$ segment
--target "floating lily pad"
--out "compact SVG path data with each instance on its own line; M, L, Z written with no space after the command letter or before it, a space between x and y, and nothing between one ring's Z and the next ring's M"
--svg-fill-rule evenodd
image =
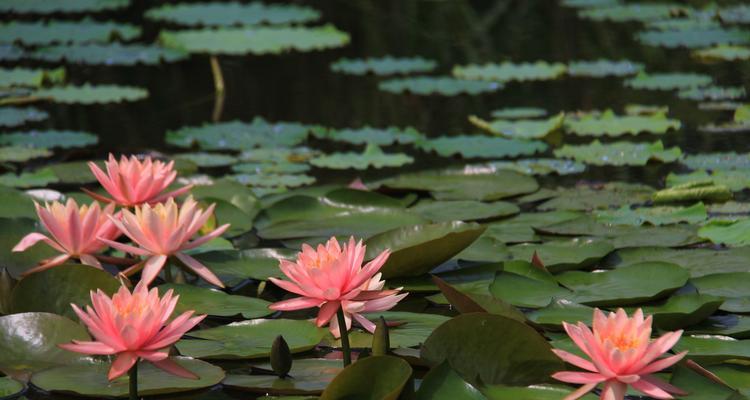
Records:
M114 39L129 40L137 38L141 32L139 27L113 22L96 22L90 19L86 19L79 21L70 21L54 20L43 22L20 22L14 21L0 24L0 41L7 42L20 42L26 45L45 45L55 43L75 43L98 42L107 42Z
M619 182L614 181L601 185L592 185L580 184L573 187L565 188L559 188L551 195L551 199L546 201L537 207L538 210L581 210L608 209L614 206L627 206L627 205L644 203L650 200L654 190L651 186Z
M280 378L273 374L254 374L250 375L238 374L230 374L222 381L223 385L237 389L266 394L267 393L282 395L319 395L329 384L334 377L342 370L341 361L332 359L299 359L294 361L288 377ZM262 369L269 370L273 369L269 363L263 363L255 366Z
M686 30L671 30L649 31L639 32L636 36L637 40L647 45L664 47L669 48L699 48L719 44L742 44L750 42L750 31L737 28L725 28L719 27L697 28Z
M555 299L566 299L572 297L571 291L558 285L558 284L549 272L541 270L524 261L518 262L514 261L515 265L524 266L525 271L516 270L516 271L499 272L489 287L489 291L494 297L519 307L532 308L540 308L548 306ZM509 269L510 263L506 262L504 268Z
M485 384L499 384L524 385L547 380L550 373L563 369L563 363L554 356L547 341L532 328L519 321L495 315L480 313L462 314L450 320L437 328L421 348L421 357L431 364L435 365L447 361L467 382L474 383L480 381Z
M12 377L5 376L0 378L0 396L10 397L19 393L23 391L25 388L24 384L11 378Z
M580 76L589 77L624 76L634 75L643 70L645 65L627 60L612 60L600 59L595 61L575 61L569 63L567 73L572 76Z
M678 91L678 98L699 101L705 101L734 100L743 98L747 95L744 87L730 87L708 86L707 87L695 88Z
M582 214L574 211L552 211L554 212L523 213L519 215L503 221L488 224L488 227L482 237L491 237L503 243L521 243L535 241L539 241L534 230L535 227L542 227L562 222L579 218Z
M707 239L716 244L723 244L729 246L741 246L750 245L750 219L740 219L731 221L719 220L713 220L701 227L698 233L700 237Z
M677 264L689 271L692 278L715 274L747 271L747 258L750 254L750 247L740 247L723 250L699 249L675 249L651 247L644 248L622 249L613 254L612 265L618 267L646 261L662 261Z
M181 354L199 358L218 359L230 359L261 358L269 356L274 339L279 335L283 335L292 353L296 353L310 350L318 344L326 333L326 329L316 327L313 322L304 320L270 319L255 319L247 321L237 322L227 325L192 332L188 335L199 339L181 339L176 345Z
M368 126L356 129L334 129L313 131L314 135L319 138L354 144L374 144L380 146L387 146L395 143L404 144L410 144L424 137L424 135L412 127L402 128L397 127L379 128L375 128Z
M532 155L536 153L545 151L548 147L545 143L538 141L531 141L493 137L478 135L461 135L457 136L446 136L429 139L420 142L419 147L425 151L433 151L439 155L447 157L455 155L459 155L465 158L497 158L514 157L522 155Z
M260 299L244 296L234 295L230 295L218 290L203 288L185 284L166 284L159 286L160 294L172 289L180 299L175 312L180 313L189 310L195 310L196 314L206 314L214 316L229 316L241 315L246 318L256 318L266 316L273 312L267 308L271 303Z
M259 2L244 4L226 2L228 3L211 3L167 4L148 10L145 15L148 19L189 26L246 26L266 24L273 25L312 22L320 19L320 12L310 7L287 4L264 4Z
M718 13L721 20L730 23L746 23L750 22L750 7L744 4L740 4L731 6L719 9Z
M232 55L255 54L278 54L290 51L316 51L340 47L348 44L350 39L348 34L339 30L331 24L317 27L287 27L225 28L197 30L167 31L159 32L159 42L166 47L193 53L224 54Z
M606 7L618 5L620 4L620 0L561 0L561 4L568 7L578 8L601 7Z
M547 115L547 111L543 108L529 107L510 107L492 111L491 116L498 119L515 119L532 118L543 117Z
M2 107L0 110L0 127L14 127L22 125L29 122L35 122L42 121L48 118L49 114L42 110L32 107L23 108L15 107Z
M680 162L691 169L722 170L737 170L750 168L750 154L746 153L724 152L726 153L715 153L693 154L686 155Z
M244 185L263 187L296 187L309 185L315 183L316 179L314 177L304 174L287 174L265 173L259 174L241 174L228 176L228 178L235 180Z
M83 326L67 318L55 314L34 312L15 314L0 317L0 346L3 356L0 360L0 370L7 374L38 371L51 367L61 365L69 367L73 364L82 362L89 357L61 349L56 345L74 340L90 340L88 333Z
M237 158L233 156L224 154L199 152L201 153L185 153L176 155L175 158L178 159L188 160L200 167L221 167L228 166L237 162Z
M0 87L12 87L16 86L39 87L45 84L52 84L64 82L66 73L64 68L59 68L52 70L38 69L16 68L8 69L4 68L0 68Z
M372 167L378 169L386 167L399 167L414 162L413 158L403 153L384 153L378 145L369 143L362 153L353 152L341 153L334 153L313 158L309 162L313 165L320 168L337 169L351 169L364 170Z
M642 3L618 4L610 6L592 7L581 9L578 13L579 17L599 21L607 20L617 22L640 21L640 22L670 18L674 14L686 11L686 7L680 4L670 3L657 4L640 2Z
M735 192L750 188L750 177L745 170L718 170L709 172L705 170L698 170L685 174L678 174L670 173L667 177L666 182L667 186L673 186L686 185L691 183L706 182L711 182L715 185L721 185L726 187Z
M13 313L32 312L47 312L65 316L77 320L77 318L70 304L75 304L81 307L90 304L90 292L99 289L110 295L117 291L121 285L110 273L90 266L73 264L59 266L48 270L32 274L20 280L11 294L11 309ZM44 297L38 294L45 293Z
M149 94L147 90L139 87L114 85L97 85L85 84L81 86L71 85L35 90L31 96L47 99L56 102L68 104L90 104L113 103L135 101L145 99Z
M371 400L396 400L404 389L412 376L412 370L409 364L401 358L393 356L384 355L380 356L373 356L360 360L341 371L323 392L320 398L322 400L354 399Z
M730 386L722 384L718 384L714 378L704 373L700 373L690 368L678 364L674 369L669 383L689 393L689 396L697 400L743 400L747 398L741 395L734 389ZM709 371L714 370L717 366L708 366Z
M43 158L52 156L52 152L48 149L44 148L33 148L17 146L2 146L0 149L0 162L25 162L37 158Z
M255 117L251 123L236 121L208 124L196 127L184 127L174 131L167 131L165 139L167 143L179 147L188 148L196 145L204 150L250 150L256 147L294 146L304 141L313 126L291 122L283 122L271 123L260 117Z
M255 221L259 236L269 239L308 237L329 237L333 235L354 235L358 237L366 237L402 226L414 225L427 222L424 218L403 208L396 200L374 193L348 189L339 189L318 197L298 195L287 198L264 210Z
M573 393L569 387L558 385L531 385L527 387L508 386L498 385L490 385L482 388L482 392L488 400L503 400L507 399L520 400L557 400ZM590 393L578 398L584 400L596 400L598 397Z
M474 116L469 117L470 122L479 128L494 134L519 139L531 139L542 138L562 127L565 117L565 113L560 113L545 120L507 120L499 119L491 121L486 121Z
M452 72L455 77L460 79L481 80L498 82L519 81L550 80L561 77L567 70L566 65L559 63L549 63L545 61L538 61L533 63L520 63L504 62L499 64L491 63L480 65L474 65L454 66Z
M81 395L101 398L106 397L126 397L129 392L129 380L127 374L113 381L107 380L107 372L110 367L109 363L98 363L58 367L33 374L32 383L43 390L52 392L73 393ZM200 378L194 379L178 377L156 367L150 363L140 363L138 370L138 396L144 396L188 391L212 386L222 381L225 376L223 369L206 362L185 357L173 357L174 361Z
M32 172L23 172L18 175L12 172L10 172L0 175L0 185L19 188L44 187L49 184L58 182L60 180L50 168L43 168Z
M380 82L378 88L384 91L394 93L409 93L419 95L436 95L453 96L461 94L466 94L475 95L483 93L493 92L501 89L503 85L497 82L483 82L471 80L440 76L435 77L431 76L418 76L416 77L392 79Z
M719 309L724 300L720 297L701 294L678 294L669 297L664 303L658 305L642 307L644 314L649 315L653 315L654 322L654 326L662 330L675 330L698 324L706 319Z
M648 143L616 142L604 144L596 140L587 145L565 145L561 148L554 151L556 157L571 158L587 164L598 165L613 165L617 166L628 165L646 165L649 161L653 160L667 163L676 161L681 158L682 152L678 147L664 148L663 143L659 141Z
M596 212L596 219L602 222L619 225L631 225L638 226L648 223L654 225L664 225L684 222L693 224L705 221L708 217L706 208L703 203L698 203L689 207L643 207L634 209L628 206L623 206L617 210L609 211L600 211Z
M750 47L744 46L721 44L710 48L697 50L692 53L694 57L696 57L702 60L711 61L737 61L750 59Z
M722 315L714 315L709 317L702 323L689 328L690 334L703 334L729 336L739 339L747 339L750 335L750 318L741 315L731 314L726 314Z
M538 184L534 178L512 171L503 170L491 173L462 169L446 169L442 170L431 170L401 175L381 181L381 185L396 189L408 189L429 191L437 200L470 200L491 201L533 192L538 189Z
M746 360L750 359L750 348L747 341L736 340L730 337L714 335L701 335L697 336L683 336L678 343L674 346L673 350L679 352L687 350L690 355L690 359L700 363L710 364L732 359L737 360Z
M410 210L434 222L463 221L481 220L502 217L517 214L520 210L515 204L507 202L500 201L488 203L466 200L448 201L435 201L423 200L410 208Z
M127 7L130 3L130 0L72 0L60 1L38 0L8 0L0 3L0 11L21 14L43 14L66 13L98 12L114 10Z
M454 371L447 362L443 362L438 366L431 369L424 377L415 398L417 400L424 400L444 398L446 399L479 400L486 400L486 397L475 387L467 382Z
M58 131L54 130L44 131L35 131L20 132L0 134L0 145L5 146L19 146L33 148L70 148L85 147L93 145L98 142L98 136L87 132L69 131Z
M554 301L546 307L535 310L528 314L528 319L549 329L561 330L562 326L562 322L575 323L579 321L590 322L594 310L593 308L562 299Z
M591 239L575 238L575 239L564 241L552 241L541 244L521 244L509 247L512 258L517 260L530 261L534 255L540 260L549 271L554 273L574 269L585 269L594 265L605 256L615 249L609 241L600 239Z
M384 278L390 278L421 275L428 272L454 256L467 247L483 233L485 228L478 224L453 221L449 222L400 227L393 230L384 232L369 238L366 242L367 246L366 259L372 259L385 250L390 249L391 253L385 264L380 270Z
M311 169L310 165L304 163L286 162L272 163L274 162L261 162L259 163L243 163L232 165L232 170L241 174L239 175L235 175L235 179L242 181L245 185L249 181L253 181L250 179L237 178L241 175L256 175L267 176L271 175L271 181L278 182L273 175L286 175L301 174L310 170ZM302 174L297 177L303 178Z
M354 75L359 75L372 74L380 76L398 74L424 73L433 71L438 66L436 61L420 57L409 57L399 58L388 56L387 57L356 59L343 58L332 63L330 67L332 71Z
M0 61L16 61L20 59L24 56L24 52L22 48L13 44L4 43L0 43Z
M524 159L513 161L494 161L482 164L471 165L471 169L479 169L486 168L492 171L503 170L510 170L530 175L548 175L555 174L562 175L577 174L583 172L586 168L585 164L570 160L562 160L549 158L539 158L537 159Z
M570 115L565 121L565 126L566 130L580 136L619 136L627 134L631 134L635 135L642 132L646 132L656 134L662 134L672 130L678 130L681 126L681 121L668 118L662 114L654 114L646 116L636 115L617 115L611 110L607 110L601 114L593 113L586 113L582 115Z
M212 270L223 282L229 286L233 286L247 279L266 280L270 277L280 276L279 263L279 259L294 259L298 251L286 249L258 248L259 249L240 250L230 250L212 251L196 255L194 257L206 265L210 265Z
M750 281L750 274L746 272L730 272L728 273L716 273L691 279L691 282L698 290L702 294L717 296L724 298L725 300L721 307L722 310L732 312L746 312L750 311L750 307L748 299L748 295L745 289Z
M449 317L435 314L391 311L369 313L364 315L373 321L382 316L386 321L403 323L401 325L389 328L390 344L391 348L405 348L419 346L428 338L436 328L448 320ZM368 348L372 346L373 335L367 331L357 329L350 331L350 342L352 347L359 348ZM327 336L321 344L334 347L341 347L340 340L333 340L332 336Z
M164 62L176 62L187 58L188 54L177 50L145 45L133 44L124 45L117 43L106 44L88 43L86 44L72 44L41 48L30 54L30 58L51 62L59 62L63 60L72 64L101 65L134 65L138 64L155 65Z
M657 90L665 90L686 89L709 85L714 81L711 77L707 75L695 73L657 73L649 74L642 72L635 77L625 81L626 86L634 89Z

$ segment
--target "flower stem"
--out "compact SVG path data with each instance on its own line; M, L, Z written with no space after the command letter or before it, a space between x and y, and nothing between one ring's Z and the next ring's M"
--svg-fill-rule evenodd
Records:
M138 363L136 362L129 371L129 400L138 400L138 384L137 379L138 373L137 371Z
M343 307L340 307L337 312L337 318L341 340L343 357L343 363L344 367L345 367L351 364L351 352L348 334Z

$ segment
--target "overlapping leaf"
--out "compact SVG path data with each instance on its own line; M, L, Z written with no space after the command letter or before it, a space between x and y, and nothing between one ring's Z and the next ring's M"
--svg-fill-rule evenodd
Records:
M359 75L372 74L380 76L398 74L425 73L433 71L438 66L435 61L421 57L408 57L400 58L388 56L377 58L372 57L370 58L357 59L343 58L332 63L330 67L332 71L354 75Z
M441 76L418 76L416 77L392 79L380 82L378 88L384 91L394 93L409 93L419 95L432 95L437 94L447 96L453 96L461 94L468 94L473 95L484 93L497 91L503 87L502 83L494 82L485 82Z
M544 61L538 61L533 63L519 63L505 62L497 64L495 63L489 63L481 65L460 65L453 68L452 72L455 77L461 79L481 80L497 82L520 81L549 80L558 78L566 72L567 68L564 64L558 63L548 63Z
M287 4L264 4L260 2L245 4L234 2L224 3L197 3L167 4L148 10L144 16L149 19L189 26L247 26L265 24L275 25L301 23L316 21L320 18L320 12L310 7Z
M479 135L461 135L457 136L447 136L424 140L418 144L422 150L428 151L432 151L442 156L447 156L459 155L465 158L498 158L513 157L521 155L532 155L547 149L547 145L539 141L529 141L496 137L491 137Z
M131 40L139 36L141 32L139 27L113 22L96 22L90 19L85 19L81 21L69 21L55 20L44 22L10 22L0 24L0 42L20 42L26 45L43 45L55 43L75 43L98 42L107 42L114 39Z
M636 115L617 115L611 110L607 110L602 113L586 113L578 115L570 115L565 121L565 126L566 130L580 136L619 136L627 134L631 134L635 135L642 132L658 134L663 134L670 130L678 130L681 126L681 121L668 118L662 114L654 114L646 116Z
M164 62L175 62L187 58L188 54L177 50L145 45L133 44L124 45L117 43L106 44L96 43L77 43L66 45L61 45L40 48L29 54L30 58L51 62L59 62L63 60L69 63L93 65L132 65L141 64L152 65Z
M614 165L618 166L627 165L644 165L653 160L667 163L679 160L682 154L681 150L677 147L665 148L662 142L658 141L651 143L618 142L603 144L596 140L588 145L564 145L562 148L555 150L555 156L565 158L571 158L584 163L594 165Z

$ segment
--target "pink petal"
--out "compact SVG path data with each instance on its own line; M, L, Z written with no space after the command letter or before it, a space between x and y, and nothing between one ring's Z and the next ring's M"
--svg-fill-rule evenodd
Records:
M339 301L329 301L322 305L318 314L316 321L317 326L320 327L324 325L330 321L339 309L341 305Z
M573 392L567 395L563 400L576 400L585 395L595 388L597 384L595 383L590 383L592 384L587 384L580 387L580 388Z
M230 224L224 224L211 232L192 241L182 246L180 250L187 250L195 248L223 234L230 226Z
M122 251L127 253L142 256L148 256L152 254L140 248L135 247L131 245L126 244L110 240L103 237L99 237L98 240L114 248Z
M607 380L607 378L598 373L584 372L563 371L552 374L552 378L565 382L569 383L580 384L599 383Z
M376 325L368 319L362 315L358 313L353 313L352 316L362 327L368 331L368 332L373 333L375 332Z
M170 192L160 195L153 199L148 202L153 203L158 203L163 201L169 198L175 198L189 191L193 188L194 184L188 184L188 185Z
M154 362L153 361L153 365L173 375L189 379L201 379L197 375L176 363L175 361L170 358L166 358L160 361Z
M141 276L141 280L144 284L148 285L156 278L158 274L164 266L166 262L168 257L165 255L157 255L151 257L145 261L144 267Z
M108 375L108 379L111 381L127 373L133 366L137 361L138 357L134 353L130 352L122 352L117 356L110 369Z
M673 365L681 360L687 353L687 351L684 351L675 355L660 359L650 364L644 368L636 372L640 375L644 375L649 374L660 371Z
M314 307L318 307L322 302L320 299L304 297L295 298L281 301L272 304L268 307L272 310L281 311L290 311L310 308Z
M597 370L593 364L589 361L582 358L578 356L563 350L557 349L552 349L553 352L559 357L566 362L580 368L587 370L591 372L597 372Z
M268 279L275 285L289 292L301 295L302 296L307 296L306 292L296 285L294 283L275 278L271 277Z
M183 253L178 252L173 254L188 267L196 273L205 280L210 283L221 288L225 287L219 278L205 266L195 259L188 255Z
M40 241L43 241L62 253L67 253L67 251L58 244L51 239L41 233L33 232L25 236L13 247L12 252L22 252L34 245Z
M602 392L600 399L603 400L623 400L626 393L627 388L626 384L615 381L607 381Z
M62 264L66 262L70 257L68 254L63 254L49 260L49 261L38 266L25 271L21 273L21 276L24 277L34 273L41 272Z
M644 380L639 381L631 384L633 388L651 397L658 399L674 399L669 393L655 385Z
M86 341L73 341L73 343L58 344L58 347L70 351L84 354L99 355L111 355L116 353L117 351L109 346L105 344L100 342Z
M689 394L683 390L663 381L662 380L651 375L646 375L641 377L641 381L644 381L653 385L669 393L678 395L679 396L686 396Z

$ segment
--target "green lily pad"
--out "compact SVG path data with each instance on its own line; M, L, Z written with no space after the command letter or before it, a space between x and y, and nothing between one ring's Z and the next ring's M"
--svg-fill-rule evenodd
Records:
M712 364L719 363L726 360L746 360L750 359L750 346L748 346L748 341L737 340L730 337L714 335L701 335L697 336L683 336L673 349L675 352L688 351L691 359L699 363Z
M315 183L316 179L312 176L304 174L290 174L268 173L261 173L259 174L240 174L227 176L228 178L236 181L244 185L263 187L296 187L309 185Z
M658 305L642 307L643 312L647 315L653 315L654 322L654 326L662 330L671 331L695 325L705 320L719 309L724 300L720 297L702 294L678 294L670 297L663 303Z
M139 87L112 85L97 85L85 84L81 86L70 85L37 90L32 92L32 96L66 104L91 104L112 103L136 101L147 98L149 94L147 90Z
M750 7L744 4L735 5L721 8L717 11L721 20L730 23L745 23L750 22Z
M372 167L378 169L386 167L399 167L414 162L413 158L403 153L384 153L378 145L370 143L366 147L363 152L334 153L313 158L309 162L313 165L320 168L337 169L351 169L364 170Z
M554 278L548 271L539 269L526 261L505 262L504 267L505 271L497 273L494 280L489 287L489 291L494 297L518 307L535 308L542 308L547 306L555 299L563 299L572 297L572 292L566 288L560 287Z
M437 200L470 200L491 201L533 192L538 189L538 184L534 178L512 171L503 170L491 173L461 169L446 169L442 170L432 170L400 175L380 182L382 186L397 189L405 189L429 191Z
M141 33L140 28L133 25L122 24L110 21L104 22L96 22L90 19L86 19L79 21L70 21L56 20L32 22L24 22L14 21L0 24L0 41L7 42L20 42L26 45L46 45L56 43L72 43L107 42L114 39L129 40L137 38Z
M636 74L644 69L644 65L640 63L634 62L627 60L612 60L600 59L593 61L575 61L568 64L567 73L572 76L585 77L595 77L595 78L611 76L627 76Z
M508 120L498 119L491 121L486 121L474 116L469 116L469 121L476 126L493 134L512 138L523 139L535 139L542 138L553 132L558 130L562 127L565 117L565 113L559 113L545 120L526 120L522 119L514 120Z
M367 247L366 259L372 259L385 250L390 249L391 253L385 264L380 270L384 278L389 278L421 275L428 272L454 256L467 247L483 233L485 228L475 223L466 223L459 221L431 224L407 226L384 232L369 238L366 243Z
M671 384L689 393L690 397L696 400L746 400L746 397L739 395L733 388L719 384L714 380L687 367L678 364L674 369L670 381ZM709 367L710 370L715 367Z
M274 163L274 162L243 163L232 165L232 170L240 174L235 176L235 177L243 175L252 175L252 174L265 176L272 175L278 175L287 174L291 175L296 174L300 174L308 171L312 168L307 164L295 162L285 162ZM252 180L244 179L244 185L245 183ZM243 181L242 177L236 179ZM300 186L298 185L289 185L292 186ZM233 162L237 162L236 158Z
M127 397L129 392L129 380L127 374L111 382L107 378L107 372L110 367L109 363L98 363L58 367L33 374L32 383L43 390L52 392L71 393L92 397ZM144 396L188 391L212 386L222 381L225 376L223 369L206 362L186 357L173 357L173 360L183 367L197 375L200 379L193 379L178 377L154 366L150 363L140 363L138 370L138 396Z
M43 148L35 148L16 146L0 146L0 162L12 162L21 163L38 158L44 158L52 156L53 154L49 149Z
M649 74L642 72L635 77L625 81L626 86L634 89L657 90L665 90L686 89L709 85L714 81L711 77L707 75L695 73L659 73Z
M206 265L210 265L213 272L228 286L233 286L246 279L265 280L269 277L280 276L279 259L292 259L296 257L297 251L286 249L258 248L246 250L230 250L212 251L196 255L195 258Z
M565 120L565 129L574 134L581 136L619 136L627 134L636 135L643 132L655 134L662 134L672 130L678 130L681 126L681 121L667 118L664 114L655 114L646 116L636 115L627 115L621 116L617 115L611 110L607 110L601 114L593 113L586 113L580 116L572 115Z
M602 7L606 7L618 5L620 4L620 0L561 0L561 5L568 7L579 8Z
M51 164L49 167L45 167L44 170L50 169L60 182L68 184L83 184L96 182L96 177L91 172L86 161L74 161L70 162L67 162Z
M237 315L241 315L245 318L259 318L273 313L268 308L269 302L257 298L235 295L230 295L218 290L198 287L185 284L164 284L159 287L161 294L170 289L176 294L180 296L180 300L177 305L176 309L176 313L181 313L188 310L195 310L196 314L206 314L214 316L225 316L229 317Z
M584 8L578 11L578 17L600 21L625 22L632 21L638 21L642 22L646 21L666 19L677 13L687 11L684 5L672 3L663 3L657 4L640 2L642 3L618 4L609 6L593 7Z
M704 49L695 50L692 54L693 56L702 60L713 61L737 61L750 59L750 47L746 46L720 44L716 46Z
M507 202L500 201L489 203L468 200L444 201L435 201L423 200L410 208L410 210L434 222L465 221L481 220L502 217L517 214L520 210L515 204Z
M706 87L694 88L682 90L677 93L678 98L699 101L709 101L730 100L743 99L746 95L745 87L731 87L707 86Z
M521 244L509 247L513 259L530 261L535 254L543 263L547 269L554 273L574 269L585 269L594 265L605 256L615 249L609 241L600 239L590 239L576 238L565 241L553 241L540 244Z
M0 134L0 145L5 146L19 146L35 148L72 148L85 147L95 145L98 141L98 136L87 132L71 131L60 131L56 130L40 131L33 130L31 131Z
M674 186L655 192L652 197L655 204L663 203L680 202L699 201L722 202L732 198L732 194L729 188L719 185L714 184L711 180L706 181L690 182L683 184Z
M641 184L635 184L615 181L600 185L594 185L580 184L573 187L559 188L552 194L550 199L539 205L537 209L542 211L555 210L581 210L609 209L615 206L625 206L644 203L649 201L654 191L652 187Z
M579 218L583 214L573 211L553 211L551 212L529 213L522 213L509 219L489 224L485 232L481 237L490 237L504 243L521 243L541 240L536 236L534 228L547 226Z
M277 335L283 335L292 353L297 353L310 350L318 344L327 332L324 328L318 328L312 321L279 319L256 319L252 320L237 322L222 326L192 332L188 335L198 339L181 339L176 345L181 354L197 358L218 359L232 359L261 358L269 356L272 344Z
M163 46L191 53L200 53L234 55L255 54L279 54L290 51L317 51L341 47L349 43L350 38L348 34L339 30L332 25L324 25L315 27L284 27L223 28L198 30L161 31L159 35L159 41Z
M64 68L59 68L52 70L19 68L10 69L0 68L0 77L1 87L14 87L18 86L33 87L39 87L45 84L53 84L65 82L66 72Z
M341 371L324 390L320 398L322 400L351 399L374 400L396 400L404 389L412 375L412 367L405 361L399 357L383 355L385 356L372 356L358 361Z
M750 154L746 153L726 152L724 153L714 153L694 154L686 155L680 162L691 169L722 170L750 169Z
M602 222L619 225L631 225L638 226L648 223L654 225L666 225L684 222L693 224L705 221L708 217L706 208L703 203L698 203L689 207L644 207L633 209L627 206L623 206L617 210L609 211L600 211L596 212L596 219Z
M304 141L313 126L298 123L286 122L271 123L257 116L251 123L236 121L208 124L196 127L184 127L174 131L170 131L166 133L165 141L171 145L186 148L197 146L204 150L250 150L256 147L294 146Z
M58 315L47 313L19 313L0 317L0 349L4 355L0 362L0 370L7 374L34 372L55 366L62 365L69 367L73 364L82 362L90 357L60 349L57 345L75 340L91 340L85 328L72 320Z
M0 377L0 396L10 397L19 393L25 389L25 385L7 376L3 376L5 377Z
M570 158L587 164L598 165L613 165L617 166L630 165L642 166L653 160L667 163L679 160L682 154L681 150L677 147L665 148L661 141L657 141L650 143L635 143L623 141L603 144L598 140L594 140L592 143L585 145L565 145L561 148L554 151L555 157Z
M724 186L735 192L741 191L750 187L750 178L745 170L717 170L713 171L697 170L690 173L684 174L677 174L671 173L667 176L666 183L668 187L680 186L700 183L701 182L710 182L715 185L720 186Z
M224 154L212 153L199 152L197 153L184 153L176 155L174 159L188 160L200 167L208 168L213 167L223 167L228 166L237 162L237 158L233 156Z
M725 298L725 302L721 306L721 310L732 312L750 312L750 298L745 290L750 280L750 275L746 272L731 272L729 273L717 273L703 276L691 279L691 283L697 288L700 293Z
M659 261L677 264L687 270L692 278L714 274L734 272L747 272L747 259L750 255L750 247L740 247L723 250L699 249L673 249L657 247L644 247L642 248L622 249L613 254L613 260L610 260L610 265L618 267L646 261Z
M745 339L750 338L750 318L746 316L733 314L725 314L723 315L714 315L707 318L704 322L690 327L688 331L692 334L703 334L729 336L739 339Z
M188 57L187 53L172 49L167 49L152 45L126 44L112 43L108 44L98 43L76 43L72 44L40 48L29 54L30 58L44 61L57 63L64 60L68 63L74 64L97 65L124 65L129 66L138 64L151 65L180 61Z
M579 321L590 323L594 308L575 303L568 300L561 299L555 300L545 307L535 310L528 314L529 320L535 323L543 326L548 329L562 330L562 322L566 322L574 324Z
M404 348L420 346L436 328L450 318L438 314L389 311L365 314L365 316L373 321L382 316L386 321L395 322L401 322L402 324L396 327L389 327L390 344L391 348ZM352 347L359 348L367 348L371 347L373 336L371 333L360 329L355 329L350 332L350 342ZM340 340L334 340L332 336L327 336L321 344L333 347L341 347Z
M750 226L750 219L742 219L733 221L717 220L712 220L698 230L698 235L703 238L707 239L716 244L723 244L729 246L741 246L750 245L750 231L748 230Z
M36 0L8 0L0 4L0 11L18 14L42 14L96 12L108 11L127 7L130 3L130 0L68 0L60 2L56 1Z
M57 183L59 180L52 170L49 168L43 168L32 172L23 172L17 175L11 172L0 175L0 185L19 188L44 187L51 183Z
M750 31L737 28L729 28L715 27L699 28L698 27L688 30L663 30L639 32L636 36L637 40L646 45L670 48L700 48L718 44L744 44L750 42Z
M488 400L503 400L507 399L520 400L556 400L572 394L571 388L559 385L533 385L526 387L520 387L497 385L490 385L482 388L482 392ZM591 394L586 394L578 399L587 400L596 400L598 397Z
M403 208L401 204L389 197L369 192L347 189L340 189L319 197L297 195L282 200L263 211L256 221L259 236L269 239L291 238L316 236L329 237L333 235L354 235L358 237L366 237L398 227L419 224L427 222L424 218Z
M570 160L562 160L550 158L537 158L535 159L523 159L512 161L493 161L482 164L471 165L471 169L478 169L487 168L493 171L502 170L510 170L529 175L549 175L553 174L564 175L577 174L583 172L586 168L585 164Z
M17 107L0 107L0 127L16 127L31 122L37 122L45 120L49 117L48 113L42 110L32 107L21 108Z
M4 43L0 43L0 60L5 61L16 61L20 59L24 56L24 52L22 48L13 44Z
M485 396L475 387L464 380L454 371L447 362L443 362L438 366L431 369L424 377L418 391L416 393L415 400L446 399L481 400L486 400Z
M164 4L160 7L150 9L144 14L148 19L188 26L215 26L219 27L238 26L248 26L265 24L272 25L279 25L312 22L320 19L320 12L310 7L287 4L264 4L260 2L245 4L227 2L221 3Z
M281 395L319 395L328 386L331 381L342 369L341 361L332 359L299 359L294 361L288 377L282 378L272 374L254 374L250 375L238 374L229 374L222 383L226 386L237 389L266 394L267 393ZM270 363L263 363L255 366L267 370L272 370Z
M455 155L459 155L465 158L497 158L514 157L522 155L532 155L536 153L545 151L548 147L545 143L538 141L532 141L475 135L460 135L456 136L446 136L423 140L418 145L423 151L432 151L442 156L447 157Z
M688 272L675 264L660 262L646 262L608 271L593 273L578 271L565 272L557 276L559 283L575 292L569 299L577 303L595 306L620 306L634 304L665 297L685 284L689 277Z
M498 82L519 81L550 80L561 77L567 71L567 67L563 64L559 63L549 63L545 61L539 61L532 63L520 63L504 62L499 64L491 63L480 65L473 64L453 67L452 74L458 79L482 80Z
M11 295L11 309L12 313L35 312L47 312L65 316L77 320L77 317L70 304L75 304L81 307L91 304L90 299L90 292L99 289L111 296L121 287L121 283L108 272L85 265L70 264L60 266L26 276L18 282ZM44 296L38 295L45 292Z
M532 328L519 321L496 315L480 313L471 313L458 316L439 326L427 340L421 350L421 357L434 366L446 360L464 380L470 383L499 384L524 385L546 381L551 373L563 369L563 363L551 352L551 348L547 341Z
M397 127L375 128L369 126L365 126L357 129L333 129L313 131L314 135L319 138L358 145L365 144L372 144L380 146L385 146L397 143L400 144L410 144L424 137L424 135L412 127L402 128Z
M542 108L530 107L507 107L509 108L498 109L491 112L491 117L498 119L513 119L534 118L543 117L547 115L547 110Z
M409 93L417 95L432 95L455 96L461 94L466 94L475 95L483 93L494 92L501 89L503 85L497 82L485 82L463 79L457 79L445 76L416 76L416 77L392 79L380 82L378 86L380 90L392 93Z
M406 57L400 58L389 56L384 57L355 59L341 58L330 65L331 71L353 75L361 75L372 74L380 76L399 74L424 73L433 71L437 66L437 62L432 60L421 57Z

